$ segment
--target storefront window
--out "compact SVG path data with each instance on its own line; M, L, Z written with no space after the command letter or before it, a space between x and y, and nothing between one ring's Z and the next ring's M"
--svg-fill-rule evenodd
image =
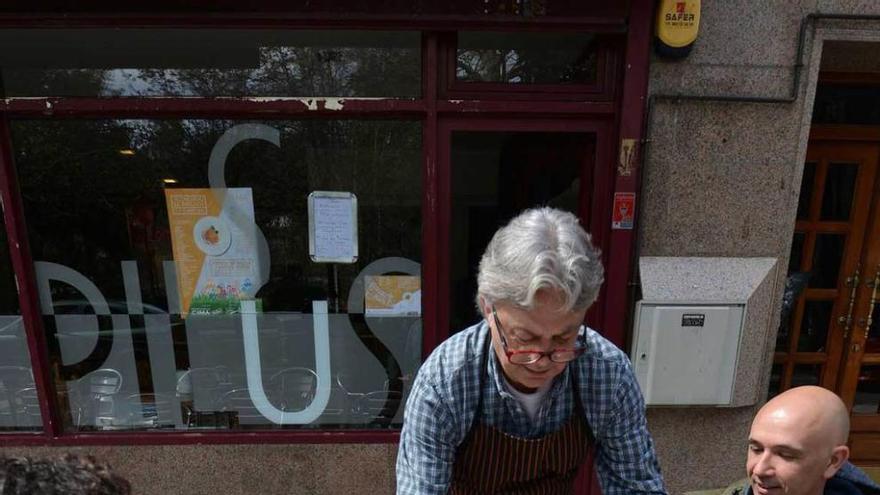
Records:
M462 82L486 82L520 84L590 84L596 82L598 70L598 50L596 37L592 34L461 32L458 36L458 43L456 55L456 79Z
M404 400L421 357L421 240L422 206L421 127L418 122L373 120L291 121L167 120L12 121L12 141L31 244L51 362L67 431L127 429L399 428Z
M5 227L2 217L0 217L0 433L40 430L42 426L42 421L23 322L20 312L17 291L13 273Z
M414 98L420 95L421 52L419 32L402 32L182 29L14 29L0 30L0 46L16 47L0 52L0 74L6 97L59 96L239 96L401 97Z

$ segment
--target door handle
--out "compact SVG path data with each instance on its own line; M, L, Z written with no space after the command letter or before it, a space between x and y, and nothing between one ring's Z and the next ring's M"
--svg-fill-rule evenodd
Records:
M866 282L866 286L872 289L869 306L866 317L861 320L865 320L864 331L864 340L867 341L869 332L873 321L872 319L874 307L877 300L878 289L878 285L880 285L880 264L878 264L877 270L873 279Z
M838 323L845 324L844 329L844 341L849 337L853 319L852 317L856 295L859 284L860 274L860 268L861 262L859 262L853 275L846 280L846 286L850 288L850 295L848 304L847 315L838 317Z

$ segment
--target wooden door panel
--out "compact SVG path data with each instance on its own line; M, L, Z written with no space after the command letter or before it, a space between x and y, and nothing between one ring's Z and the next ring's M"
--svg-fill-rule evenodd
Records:
M880 433L861 433L851 435L850 444L850 458L861 463L880 464Z
M818 164L810 199L809 218L798 220L796 230L807 233L808 242L823 234L846 233L846 241L841 253L841 268L834 296L833 320L830 324L826 362L822 385L837 392L850 410L852 423L850 438L851 456L856 462L880 466L880 322L875 321L880 311L875 311L877 292L874 288L880 281L880 196L877 192L877 170L880 157L880 142L815 141L810 143L808 157ZM829 183L829 176L836 174L838 178L856 170L852 202L847 207L846 199L832 198L830 207L826 195L840 185ZM804 298L830 298L832 294L827 287L808 289ZM798 317L803 318L804 301L800 301ZM844 222L838 217L847 215L850 222ZM850 167L847 171L837 167Z
M880 403L880 353L876 352L880 342L874 342L871 353L865 353L867 341L877 323L871 321L873 306L872 297L876 297L875 284L880 278L880 197L874 188L875 184L871 183L872 199L858 207L868 213L869 220L863 239L863 247L859 259L862 269L862 274L853 292L852 311L852 330L847 341L843 342L844 350L839 371L839 393L854 415L865 414L877 414ZM866 394L877 394L877 403L872 410L860 408L853 410L857 392L861 389ZM875 163L880 152L880 145L865 145L868 153L873 155ZM875 328L874 333L880 333Z
M809 272L809 281L788 319L788 326L781 329L774 361L781 369L781 388L814 383L835 390L840 378L837 372L845 348L844 342L852 328L852 321L847 319L853 292L849 285L859 265L870 210L863 205L870 203L878 165L875 145L863 143L843 143L818 140L810 143L807 154L790 266L790 272Z

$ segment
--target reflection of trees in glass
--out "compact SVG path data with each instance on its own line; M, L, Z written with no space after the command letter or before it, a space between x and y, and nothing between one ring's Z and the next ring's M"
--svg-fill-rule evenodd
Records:
M130 88L144 87L138 95L229 96L266 95L283 96L418 96L419 55L414 50L379 48L260 47L260 67L248 69L146 69L127 73Z
M596 75L596 45L592 36L576 35L538 35L526 33L507 34L493 33L460 33L457 53L456 76L459 80L473 82L494 82L528 84L585 83L593 81Z
M375 40L367 35L354 35L340 41L343 45L349 38L362 46L329 46L325 40L321 46L294 46L274 32L254 34L252 40L241 32L231 32L229 43L244 40L247 44L230 48L229 60L216 58L210 53L188 54L198 62L184 66L170 54L166 66L145 65L133 54L128 67L118 67L118 61L106 67L69 69L55 68L4 68L2 74L7 96L321 96L332 97L375 96L418 97L420 90L420 50L417 36L411 33L398 35L378 34ZM220 44L225 39L223 33L213 32ZM67 63L59 53L58 65L63 68ZM155 63L156 54L150 54L148 63Z

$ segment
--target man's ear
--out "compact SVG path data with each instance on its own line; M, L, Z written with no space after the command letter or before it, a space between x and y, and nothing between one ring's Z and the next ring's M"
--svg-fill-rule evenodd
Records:
M848 446L844 445L841 445L834 448L828 465L823 474L825 479L829 479L833 477L842 466L848 459L850 454Z
M481 312L484 318L489 322L492 316L492 311L491 306L482 295L479 298Z

